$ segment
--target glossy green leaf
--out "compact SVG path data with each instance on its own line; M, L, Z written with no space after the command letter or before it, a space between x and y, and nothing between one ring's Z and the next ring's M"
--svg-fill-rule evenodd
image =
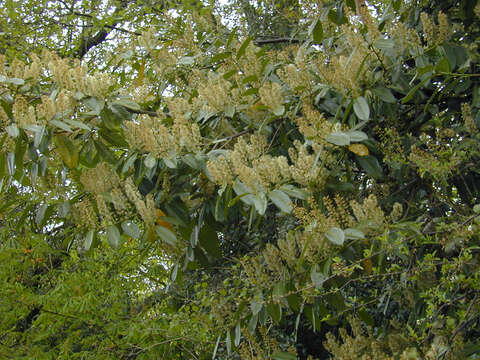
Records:
M135 239L139 238L141 233L140 229L134 222L130 220L126 220L121 223L121 227L124 233L129 236Z

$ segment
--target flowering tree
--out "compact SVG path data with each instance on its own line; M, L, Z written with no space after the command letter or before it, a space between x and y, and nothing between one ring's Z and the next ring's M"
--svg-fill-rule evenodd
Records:
M418 359L475 359L480 355L479 236L480 79L478 47L480 6L473 0L434 2L370 1L233 1L226 3L186 1L150 3L146 1L48 2L32 1L19 8L6 1L0 27L4 31L0 44L0 279L1 285L0 354L2 358L209 359ZM33 35L27 26L41 30Z

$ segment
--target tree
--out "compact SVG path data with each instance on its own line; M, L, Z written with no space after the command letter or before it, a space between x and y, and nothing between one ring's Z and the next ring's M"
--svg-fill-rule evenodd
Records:
M0 357L18 359L191 359L386 359L476 359L480 355L479 236L480 79L478 47L480 6L474 1L372 1L362 4L351 1L231 1L226 4L195 1L70 1L48 2L32 0L19 7L13 2L2 2L0 53L0 280L1 284Z

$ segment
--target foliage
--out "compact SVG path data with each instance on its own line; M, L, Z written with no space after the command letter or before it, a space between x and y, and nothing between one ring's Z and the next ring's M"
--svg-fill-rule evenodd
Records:
M477 359L480 355L479 329L480 317L480 186L480 78L478 49L480 5L471 0L434 2L430 1L231 1L224 5L215 2L79 1L44 2L32 0L19 7L8 1L2 7L0 30L13 29L0 37L0 280L1 284L0 357L20 359L159 359L293 359L297 358L378 359Z

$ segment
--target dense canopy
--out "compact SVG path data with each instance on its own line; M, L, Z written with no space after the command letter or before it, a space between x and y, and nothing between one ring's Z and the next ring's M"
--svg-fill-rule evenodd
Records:
M255 0L206 1L92 0L0 0L0 359L480 359L480 3L475 0L443 1L411 0Z

